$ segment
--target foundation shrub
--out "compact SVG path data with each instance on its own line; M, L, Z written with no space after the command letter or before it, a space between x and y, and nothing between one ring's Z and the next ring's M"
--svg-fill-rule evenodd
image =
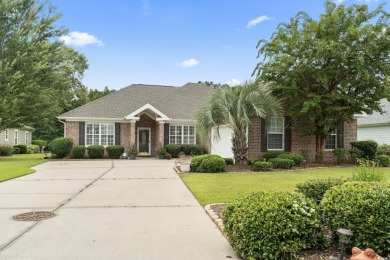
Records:
M257 161L253 164L252 165L252 170L257 172L261 172L270 171L273 167L272 163L269 162Z
M268 161L273 164L273 168L280 169L289 169L293 167L295 163L294 162L294 161L290 159L277 158L273 158Z
M192 158L191 165L191 171L196 172L202 172L202 168L200 167L203 161L207 159L216 158L220 158L224 161L225 167L226 165L226 164L222 157L218 155L209 154L205 154L203 155L199 155Z
M285 153L278 155L278 157L276 158L289 159L294 161L294 165L298 165L302 164L302 163L304 159L302 155L296 154L292 154Z
M34 145L30 144L32 145L27 145L27 154L32 154L39 153L40 151L40 149L38 145Z
M179 156L180 151L181 153L181 146L179 145L169 145L165 146L165 149L167 153L171 154L172 158L178 158Z
M16 145L13 147L18 147L20 150L19 154L27 154L27 145L23 144L19 144L21 145Z
M329 178L325 179L315 179L309 180L303 183L300 183L296 185L296 191L301 193L305 195L306 197L311 199L317 203L318 204L320 203L326 191L335 186L341 185L347 181L347 179L345 178Z
M0 156L11 156L12 154L13 148L11 146L3 145L4 146L0 146Z
M355 246L361 248L374 248L379 255L386 256L390 253L390 241L389 237L390 231L390 220L389 216L390 208L390 184L386 183L368 182L350 182L340 186L335 186L326 192L321 203L323 209L326 226L332 230L337 235L336 230L340 228L345 228L353 231L354 235L348 246ZM336 242L340 239L335 236Z
M361 158L372 160L374 159L377 153L378 145L375 141L371 140L367 140L363 141L357 141L351 142L352 149L353 148L355 148L361 151Z
M247 162L248 165L252 165L256 162L259 161L263 161L259 158L255 157L248 157Z
M333 153L335 159L337 164L342 164L347 162L348 160L348 153L346 149L341 148L338 148L334 149L332 153Z
M266 159L266 161L269 161L271 159L276 158L281 155L286 153L282 151L269 151L262 154L262 159Z
M378 154L375 158L375 160L381 168L382 167L389 167L390 165L390 156L383 154L379 155Z
M94 159L99 159L103 158L104 154L104 146L98 145L92 145L87 147L87 150L89 158Z
M79 159L83 159L85 156L86 147L82 145L75 145L72 150L72 154L73 158Z
M12 150L12 154L20 154L20 148L18 147L13 147Z
M70 155L71 152L73 147L73 142L71 138L57 138L52 141L48 145L50 150L55 156L57 158L63 158Z
M244 259L296 259L295 256L303 250L313 248L324 244L324 236L321 231L321 218L318 207L313 201L297 193L279 192L258 192L246 197L242 197L227 205L222 213L224 218L224 230L230 241L235 251Z
M39 146L39 150L43 149L41 148L43 147L47 147L48 143L46 140L36 139L38 140L32 140L31 144L37 145Z
M198 168L198 172L207 173L213 173L224 172L226 168L226 164L224 159L223 158L219 156L215 156L211 157L209 156L202 161Z
M234 160L231 158L224 158L226 165L234 165Z
M378 148L377 154L380 155L386 155L390 156L390 145L386 144L381 144L383 145L379 145Z
M119 145L111 145L106 147L107 155L108 153L109 158L114 159L119 159L121 155L122 155L124 151L124 147Z

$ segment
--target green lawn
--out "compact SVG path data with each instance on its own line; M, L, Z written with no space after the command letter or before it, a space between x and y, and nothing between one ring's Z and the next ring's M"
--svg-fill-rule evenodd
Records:
M29 168L47 161L43 159L46 154L25 154L23 155L15 155L8 157L0 157L0 182L10 179L18 177L35 172L35 170Z
M208 174L193 173L180 175L184 182L192 192L199 202L203 205L214 203L230 202L239 196L250 194L251 192L262 191L294 191L295 185L310 179L333 177L352 177L353 168L349 167L337 167L333 168L311 169L304 170L280 172L256 173L230 173ZM390 168L383 168L388 181L390 180Z

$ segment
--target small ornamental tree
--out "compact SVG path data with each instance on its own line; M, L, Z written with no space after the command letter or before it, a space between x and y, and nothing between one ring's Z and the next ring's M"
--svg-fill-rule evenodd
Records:
M369 11L367 5L353 5L349 7L329 1L325 2L325 12L316 20L301 11L286 24L280 24L269 41L260 40L258 44L259 52L258 57L263 57L263 61L257 64L254 72L260 81L266 83L275 95L283 100L288 108L287 112L293 121L301 122L293 127L302 133L308 135L316 135L316 158L319 159L327 141L329 134L335 130L340 122L346 122L351 120L354 113L382 111L379 101L383 98L389 98L390 87L390 37L389 14L384 11L383 4L378 6L375 10Z

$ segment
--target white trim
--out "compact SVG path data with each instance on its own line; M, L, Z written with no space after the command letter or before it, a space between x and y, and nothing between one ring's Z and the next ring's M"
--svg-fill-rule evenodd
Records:
M25 144L28 145L29 143L28 142L29 136L29 132L27 131L25 131Z
M270 119L273 118L281 118L283 119L283 123L282 132L268 132L268 126L266 122L266 126L267 144L267 151L284 151L285 149L285 118L283 117L270 117ZM268 148L269 144L268 145L269 139L269 134L281 134L282 136L282 148L280 149L272 149Z
M334 130L334 132L330 133L328 138L327 141L328 142L330 136L335 136L335 148L333 149L326 149L325 147L324 151L334 151L337 147L337 130ZM325 146L326 148L326 143Z
M9 129L5 129L5 141L9 141Z
M139 131L142 130L149 130L149 141L148 154L151 155L151 142L152 144L151 137L151 128L149 127L138 127L137 130L137 150L140 151L139 148L139 140L140 136Z
M143 112L148 109L152 111L156 114L163 120L169 120L169 117L164 114L156 108L150 104L148 103L133 112L126 116L125 115L125 119L132 119L137 118L139 119L138 115L142 112Z
M19 140L18 131L16 128L14 131L14 145L18 145L19 144Z
M91 145L102 145L105 147L108 145L103 145L101 139L102 141L102 136L101 125L103 124L107 124L113 125L113 135L112 133L113 139L113 143L112 145L115 145L115 134L116 132L115 127L115 123L107 122L85 122L84 137L84 142L86 147L90 146ZM98 135L99 137L99 142L100 143L96 144L92 142L94 144L87 144L87 135L88 137L87 130L87 125L89 124L93 124L91 125L97 124L99 127L99 133L97 134L92 134L92 140L95 135ZM106 134L106 136L111 136L108 134ZM111 145L111 144L107 144L110 145ZM108 143L108 139L107 142Z
M368 116L366 112L363 112L359 113L353 114L353 119L364 118L366 118Z
M169 124L168 135L169 140L169 144L171 144L170 139L171 141L170 127L173 126L178 127L176 126L181 126L181 143L179 144L184 144L184 128L185 126L190 127L194 127L194 141L193 145L195 145L197 140L196 139L196 126L193 124L183 123L185 124ZM193 136L188 134L187 136ZM175 136L177 136L176 134Z
M88 117L57 117L57 119L64 120L67 122L77 121L78 122L80 121L84 122L88 121L92 121L97 122L95 121L102 122L129 122L124 119L126 118L106 118Z

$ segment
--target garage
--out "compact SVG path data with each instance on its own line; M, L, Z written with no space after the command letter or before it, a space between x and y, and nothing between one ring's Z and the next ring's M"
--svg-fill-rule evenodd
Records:
M216 128L211 129L211 153L219 155L224 158L233 158L233 153L231 148L232 146L231 139L232 131L229 127L225 126L221 126L220 128L219 126L219 132L220 138L218 138L218 136Z

